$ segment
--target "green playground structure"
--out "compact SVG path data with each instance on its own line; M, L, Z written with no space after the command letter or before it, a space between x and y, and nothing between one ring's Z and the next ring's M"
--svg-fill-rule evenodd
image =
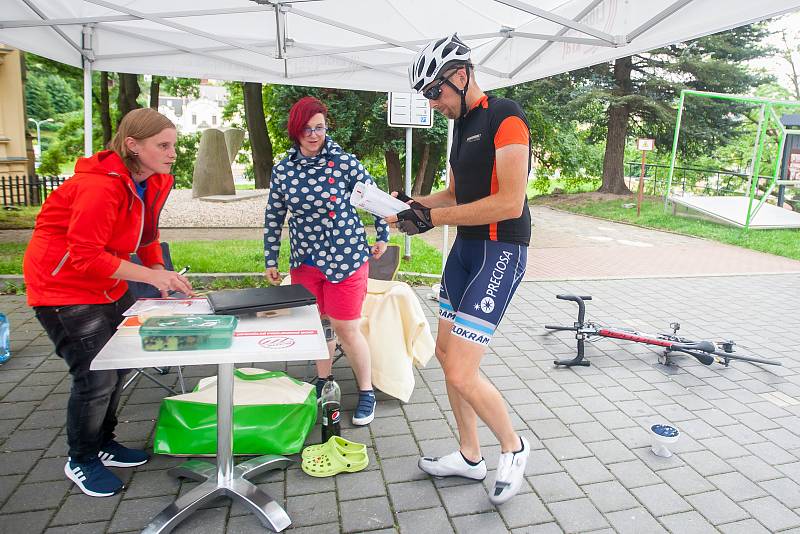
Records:
M800 109L800 102L775 100L771 99L692 90L681 91L670 160L669 172L663 207L668 208L677 152L678 143L683 115L685 98L690 96L747 103L760 106L759 119L753 151L752 163L750 170L747 187L748 194L747 211L744 227L749 229L752 220L764 204L776 186L784 185L796 187L800 186L800 180L783 180L779 179L781 168L782 156L788 135L796 134L800 135L800 130L794 129L788 129L782 124L775 107L783 108ZM772 176L764 194L760 198L756 198L757 187L762 165L762 158L770 127L774 128L779 135L777 151Z

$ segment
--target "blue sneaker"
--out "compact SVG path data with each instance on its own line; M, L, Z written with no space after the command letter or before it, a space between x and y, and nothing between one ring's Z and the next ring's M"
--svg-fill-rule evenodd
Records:
M94 497L106 497L114 495L123 489L124 485L118 477L103 465L99 459L93 459L85 463L74 462L69 457L64 469L67 478L74 482L84 494Z
M150 457L146 452L128 448L113 440L102 447L98 453L98 457L106 467L132 467L144 464L148 461Z
M359 391L359 397L357 406L352 418L352 422L354 425L361 426L366 425L373 421L375 414L376 400L373 390L367 391Z

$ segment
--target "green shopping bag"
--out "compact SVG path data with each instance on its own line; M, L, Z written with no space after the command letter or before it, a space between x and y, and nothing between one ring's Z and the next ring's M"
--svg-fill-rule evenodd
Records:
M273 372L252 368L243 368L234 370L233 447L233 453L241 455L292 454L300 451L317 418L317 406L315 389L313 385L293 379L282 372ZM160 410L154 441L154 453L184 456L216 455L217 447L216 384L217 376L202 379L192 392L163 399Z

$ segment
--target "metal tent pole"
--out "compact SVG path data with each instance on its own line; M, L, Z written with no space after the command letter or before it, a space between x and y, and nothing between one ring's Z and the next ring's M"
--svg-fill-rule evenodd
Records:
M450 180L450 162L449 157L452 146L453 138L454 121L452 119L448 119L447 145L446 152L446 162L445 185L445 189L449 188ZM448 252L449 236L449 226L444 224L443 229L442 254L442 273L443 273Z
M409 127L410 128L406 128L406 134L405 141L406 145L405 164L405 194L411 196L412 185L411 180L412 152L412 133L413 129ZM406 233L404 241L404 259L411 259L411 237Z
M664 208L666 211L669 198L674 171L676 155L683 110L686 90L682 90L680 95L679 104L673 140L672 150L667 184L664 196Z
M89 24L85 24L82 30L82 48L83 54L82 59L83 73L84 123L84 154L87 158L93 153L93 149L92 94L92 62L94 59L94 54L92 48L93 26Z

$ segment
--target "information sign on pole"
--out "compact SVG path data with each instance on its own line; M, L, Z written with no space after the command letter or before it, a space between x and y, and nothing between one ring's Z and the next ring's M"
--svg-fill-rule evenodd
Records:
M638 150L642 151L642 157L640 178L638 187L637 204L637 217L640 215L640 211L643 198L644 181L646 166L646 152L654 150L654 139L642 138L637 138L637 146Z
M432 127L432 111L429 103L427 99L418 93L411 93L391 92L388 96L388 111L387 116L389 126L397 127L416 128L428 128Z

